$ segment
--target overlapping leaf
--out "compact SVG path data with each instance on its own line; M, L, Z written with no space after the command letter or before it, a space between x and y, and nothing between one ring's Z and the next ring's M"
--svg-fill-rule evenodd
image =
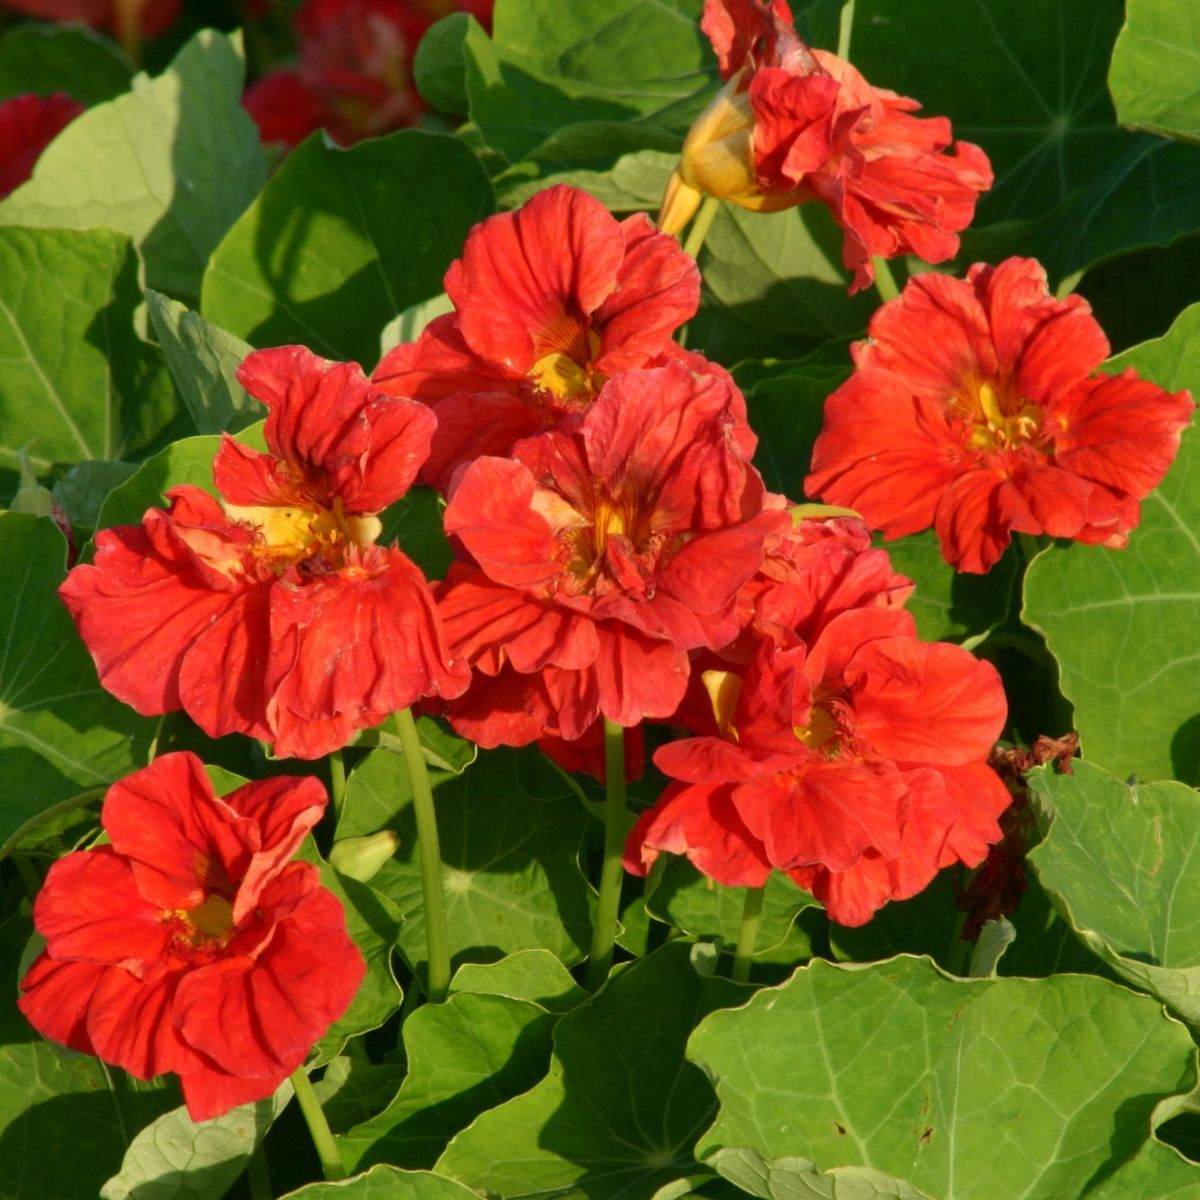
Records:
M540 946L568 964L580 961L590 938L590 889L578 867L578 855L587 818L562 780L537 753L502 750L490 752L460 774L432 772L442 854L450 948L454 962L486 962L519 950ZM376 750L351 773L337 837L358 836L388 827L401 835L400 847L371 883L394 899L404 917L398 946L410 963L423 971L426 952L423 904L414 819L406 765L401 755Z
M1183 1025L1170 1019L1154 1001L1090 976L966 981L949 980L926 960L901 958L863 968L836 967L818 960L777 989L761 991L742 1009L711 1015L692 1036L688 1052L716 1081L721 1114L696 1147L702 1160L722 1149L747 1148L766 1159L804 1159L819 1173L846 1167L870 1168L937 1200L992 1200L1000 1194L1042 1200L1084 1195L1151 1145L1151 1121L1161 1100L1195 1091L1196 1050ZM1200 1186L1200 1167L1192 1167L1194 1186Z
M85 105L108 101L128 89L134 67L117 46L87 27L29 23L13 27L0 38L0 101L22 94L48 95L54 92L65 92Z
M135 76L130 93L98 106L76 119L41 155L31 179L0 204L0 223L82 229L105 225L134 239L145 261L147 283L158 289L187 299L198 296L201 276L210 252L263 184L265 169L257 131L240 104L244 71L240 35L229 37L208 29L195 36L160 77Z
M217 248L205 274L201 310L206 319L257 346L302 343L324 357L358 361L370 370L378 357L379 332L396 314L442 290L442 275L461 250L468 229L492 211L492 190L478 160L459 140L405 130L343 151L315 135L291 154L253 205L244 213Z
M661 1187L696 1173L691 1144L713 1110L712 1096L699 1072L683 1058L684 1042L699 1019L715 1008L738 1002L746 990L723 979L700 977L689 963L687 946L673 944L622 971L591 1001L560 1019L554 1035L554 1053L548 1076L524 1095L486 1113L453 1140L436 1169L478 1189L515 1199L564 1193L596 1200L651 1200Z
M1179 455L1162 484L1143 502L1141 520L1124 552L1077 545L1056 546L1040 554L1027 570L1023 620L1045 634L1048 647L1059 663L1062 692L1073 704L1084 756L1123 778L1133 772L1143 779L1177 778L1194 783L1200 776L1200 626L1194 618L1200 595L1200 449L1195 427L1185 433ZM1200 304L1185 311L1164 337L1131 349L1107 363L1107 370L1133 366L1145 377L1171 390L1187 387L1200 395Z
M1109 85L1120 121L1130 127L1192 141L1200 141L1200 12L1194 6L1169 0L1127 0L1126 21L1117 40L1109 73Z

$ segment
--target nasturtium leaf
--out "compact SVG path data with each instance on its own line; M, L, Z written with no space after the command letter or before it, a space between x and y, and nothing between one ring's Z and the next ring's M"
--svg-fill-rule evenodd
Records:
M150 286L185 299L197 298L205 262L230 225L257 193L266 175L258 132L240 104L244 70L240 36L206 30L195 35L161 76L136 75L130 93L87 111L66 128L40 156L31 179L0 203L0 224L83 229L103 225L125 233L135 241L146 263L146 281Z
M1019 559L1015 549L1010 549L986 576L970 575L955 571L944 560L935 534L931 530L880 544L888 551L894 569L913 580L916 589L906 605L916 620L920 637L927 641L957 641L970 637L979 637L1003 622L1008 615Z
M443 771L459 773L476 760L479 747L449 730L432 717L421 715L415 721L427 765ZM392 714L382 723L359 732L351 744L357 747L379 747L397 754L403 754L403 744L399 731L396 715Z
M344 1162L355 1171L378 1161L415 1168L432 1166L452 1137L482 1113L528 1090L545 1075L550 1059L551 1033L556 1017L535 1003L500 995L456 993L443 1003L423 1005L409 1016L402 1029L409 1071L395 1098L379 1115L354 1127L338 1140Z
M490 961L522 949L544 948L569 965L581 960L590 941L591 890L579 868L578 857L587 819L567 786L537 752L500 749L486 753L460 774L431 772L441 849L450 950L454 963ZM404 757L377 749L350 773L337 837L357 836L388 827L401 835L400 849L371 882L394 900L403 915L398 944L407 961L423 973L426 953L423 901L414 817Z
M1088 1193L1088 1200L1189 1200L1197 1195L1197 1175L1200 1168L1170 1146L1157 1139L1152 1139L1143 1145L1137 1155Z
M0 36L0 101L22 94L48 95L54 92L64 92L85 105L95 104L112 99L129 88L134 67L117 45L87 27L29 23L13 27Z
M198 1123L192 1121L184 1106L163 1114L136 1134L126 1150L120 1171L100 1188L100 1200L220 1200L245 1168L252 1153L262 1142L276 1117L292 1095L291 1085L285 1082L272 1097L236 1107L222 1116Z
M510 1200L563 1193L595 1200L650 1200L660 1187L697 1172L691 1144L713 1111L713 1097L701 1074L682 1057L689 1031L712 1009L740 1002L748 990L719 977L701 978L689 963L689 946L675 943L618 972L593 999L560 1019L554 1031L554 1052L548 1076L524 1095L486 1113L453 1140L436 1169L482 1191L501 1194Z
M215 251L204 277L201 310L206 319L259 347L297 342L328 358L359 361L369 372L378 358L380 329L400 311L441 291L443 274L460 251L469 228L493 211L492 188L477 158L458 139L408 130L342 150L315 134L290 154L259 197L240 218Z
M0 451L0 468L14 469L18 450L26 447L31 463L40 474L56 463L135 457L168 435L179 419L180 406L155 350L137 339L132 314L141 301L137 257L128 238L111 230L0 228Z
M449 1179L424 1171L411 1172L384 1165L379 1165L362 1174L336 1183L316 1183L307 1185L289 1193L280 1200L483 1200L476 1193Z
M575 123L634 121L674 131L680 139L715 87L715 71L711 52L699 28L700 0L572 0L497 0L491 39L474 22L467 28L463 42L470 117L489 146L515 164L551 135Z
M722 1148L749 1148L766 1159L804 1158L823 1171L849 1166L873 1168L939 1200L992 1200L999 1195L1049 1200L1082 1195L1147 1146L1158 1102L1197 1088L1196 1050L1184 1026L1168 1017L1156 1001L1094 977L1064 975L1048 979L951 980L924 959L900 958L867 967L839 967L817 959L779 988L761 991L741 1009L708 1017L693 1035L687 1050L716 1083L721 1113L696 1147L702 1161Z
M105 785L145 763L155 724L108 695L99 685L92 662L55 590L65 577L67 547L63 537L51 519L0 511L0 779L0 845L27 820L78 793Z
M432 107L448 114L466 115L469 105L465 83L466 65L463 45L469 25L474 19L466 13L452 13L431 26L420 40L413 61L413 81L423 99Z
M552 1012L564 1014L588 998L588 993L577 984L560 961L547 951L539 949L519 951L491 964L465 964L454 974L450 987L451 993L484 993L531 1001Z
M93 1057L68 1051L42 1039L15 1007L20 949L32 931L27 918L14 914L0 924L0 1060L0 1196L14 1200L60 1200L96 1196L103 1182L119 1169L125 1144L135 1131L178 1102L178 1089L165 1084L113 1083L121 1073Z
M799 358L819 340L863 331L878 300L868 294L848 297L849 275L841 263L841 233L820 205L808 204L773 214L757 214L726 204L720 209L708 233L699 260L703 272L704 294L701 311L688 327L688 346L726 363L745 357Z
M746 889L723 887L702 874L682 856L666 855L660 860L664 866L655 872L647 889L646 905L650 915L690 935L719 938L730 951L736 945L740 928ZM817 903L781 872L773 872L767 881L755 952L763 953L780 945L787 937L798 914Z
M342 875L318 854L310 838L297 856L317 864L321 875L321 884L337 897L345 910L347 931L358 947L366 963L367 973L345 1014L333 1024L314 1049L317 1063L328 1061L338 1052L346 1039L377 1028L399 1008L402 997L392 966L392 953L403 918L391 898L370 885Z
M1122 125L1189 141L1200 141L1200 9L1176 0L1127 0L1125 24L1118 35L1107 80Z
M185 438L172 443L140 465L133 475L110 492L100 509L97 528L141 523L144 514L150 507L166 507L165 491L180 485L196 486L216 496L212 470L213 460L220 447L221 438L211 435ZM238 432L238 440L265 451L265 443L262 438L262 426L258 425Z
M1124 979L1156 996L1193 1024L1200 1024L1200 794L1180 782L1129 784L1087 761L1075 763L1072 775L1059 775L1044 767L1030 777L1044 839L1028 856L1044 888L1085 944Z
M328 1063L320 1079L314 1083L314 1089L331 1128L335 1133L346 1130L378 1113L389 1103L406 1072L405 1064L393 1061L374 1062L368 1057L363 1040L350 1040L344 1051Z
M436 295L412 304L386 324L381 332L379 352L381 357L394 347L401 344L416 341L427 325L436 317L453 311L454 305L443 291Z
M750 1148L720 1149L708 1162L727 1179L736 1183L746 1194L766 1200L936 1200L903 1182L869 1167L839 1167L823 1173L809 1160L798 1158L766 1159Z
M1055 545L1037 556L1026 573L1023 621L1045 634L1047 647L1059 663L1061 692L1073 704L1084 757L1122 777L1135 773L1143 779L1178 778L1187 782L1200 781L1200 727L1196 699L1200 692L1200 624L1194 619L1200 591L1200 443L1195 426L1184 433L1178 458L1157 490L1142 503L1140 524L1131 534L1128 548L1122 552L1074 544ZM1187 387L1200 396L1200 304L1185 310L1165 336L1126 351L1105 364L1111 372L1133 365L1144 378L1172 390Z
M133 475L139 469L136 463L108 460L86 460L72 467L63 478L55 483L52 490L55 501L63 508L74 530L84 529L90 531L97 527L100 511L109 494Z
M590 193L613 212L657 211L672 171L679 161L678 138L656 128L630 124L596 123L570 126L555 134L494 180L499 202L505 208L518 207L539 191L556 183L576 186Z
M265 417L265 407L249 395L236 379L236 371L251 349L249 345L159 292L149 290L146 294L148 312L169 371L199 434L218 434L224 431L234 432Z

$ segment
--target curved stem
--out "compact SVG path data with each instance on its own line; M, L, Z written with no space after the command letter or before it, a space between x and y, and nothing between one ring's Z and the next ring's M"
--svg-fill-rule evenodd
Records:
M330 773L330 796L334 814L335 822L341 819L344 802L346 782L346 776L344 762L341 750L335 750L329 754L327 759Z
M849 56L854 17L855 0L845 0L840 15L838 44L836 53L838 58L847 60Z
M886 260L876 255L873 259L875 289L885 304L901 295L893 274Z
M451 971L439 842L433 796L420 739L410 709L405 709L396 714L413 800L421 874L427 950L427 998L437 1004L445 1000L449 989Z
M20 825L0 847L0 862L9 855L28 834L40 826L61 815L104 798L107 792L107 786L87 790L58 803L44 810Z
M683 246L684 252L696 259L712 224L722 201L717 196L707 195L701 205L694 219Z
M612 965L623 873L622 859L626 830L625 767L624 756L624 728L604 718L606 782L606 809L604 853L586 983L589 990L597 990L606 979Z
M748 982L749 975L760 923L765 889L765 885L757 888L747 888L745 896L735 956L730 978L735 982Z
M295 1070L290 1077L298 1103L307 1125L326 1180L335 1181L347 1178L347 1174L335 1141L322 1108L303 1066Z

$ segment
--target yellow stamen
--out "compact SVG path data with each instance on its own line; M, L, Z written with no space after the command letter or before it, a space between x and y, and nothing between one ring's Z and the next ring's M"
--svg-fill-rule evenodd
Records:
M743 681L740 676L728 671L709 670L701 673L701 681L709 697L717 727L723 735L731 735L737 741L737 731L733 724L738 700Z

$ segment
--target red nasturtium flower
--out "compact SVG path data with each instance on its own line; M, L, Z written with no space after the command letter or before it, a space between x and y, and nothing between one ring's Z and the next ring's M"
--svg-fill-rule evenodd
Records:
M550 427L592 401L608 377L628 369L658 366L670 358L680 358L696 369L704 360L681 351L670 337L698 308L700 281L696 265L673 238L657 232L642 213L618 222L602 204L582 191L561 185L541 191L517 211L490 217L470 231L463 254L447 271L444 287L456 310L432 321L417 342L396 347L385 356L372 376L375 385L388 393L417 399L436 408L439 423L424 477L444 491L457 465L483 455L505 455L518 440Z
M1010 801L1009 793L985 761L1007 715L1003 691L995 669L954 645L921 643L909 613L876 607L844 612L828 622L810 647L798 641L787 647L765 638L746 670L704 672L719 736L690 738L660 747L654 763L674 780L657 805L639 819L626 845L626 867L642 875L661 851L687 855L699 869L727 886L761 886L776 867L821 899L833 921L859 926L887 901L911 896L926 886L938 869L958 861L975 866L1001 834L996 819Z
M754 211L772 212L813 200L823 201L844 232L843 262L854 274L852 293L873 282L872 255L889 258L910 252L929 262L942 262L958 252L958 233L972 221L978 195L992 185L991 165L980 147L953 140L948 118L914 118L919 103L871 85L848 63L827 52L811 49L797 36L786 0L706 0L702 27L714 45L725 87L692 127L663 201L659 225L669 233L682 229L706 192Z
M310 863L289 861L327 804L323 787L313 778L277 777L247 784L221 799L215 795L198 757L175 752L111 786L101 816L111 844L65 856L53 865L34 906L34 921L47 946L23 978L19 1008L43 1035L147 1079L166 1072L179 1074L190 1115L198 1121L220 1115L237 1105L268 1096L299 1066L312 1046L346 1010L366 971L363 958L347 934L342 906Z
M0 103L0 199L8 195L29 178L40 155L47 145L84 110L84 106L64 93L56 92L44 97L32 94L18 95Z
M1084 298L1073 295L1060 302L1048 293L1044 270L1033 260L1012 258L996 267L976 263L962 280L928 273L911 279L900 297L877 310L869 324L869 339L852 348L857 371L826 402L824 428L816 443L807 492L858 510L870 526L891 539L934 526L946 561L964 572L984 573L997 561L1015 530L1123 548L1139 517L1139 502L1159 483L1174 457L1194 406L1187 391L1170 394L1128 369L1118 375L1095 374L1110 349Z
M271 409L264 431L271 454L262 454L226 436L214 462L214 479L225 505L194 486L169 491L170 510L150 509L141 524L98 532L94 566L75 567L59 590L108 690L146 716L183 708L211 737L237 731L273 743L278 756L319 757L424 695L456 696L467 685L467 665L449 662L436 606L421 570L396 547L377 544L380 511L404 495L426 455L435 419L425 406L385 396L371 386L357 365L329 362L296 345L251 353L237 374L244 387Z
M580 740L601 715L624 727L673 713L687 684L690 650L723 645L737 634L736 591L761 565L766 534L789 519L784 511L762 512L763 483L738 448L754 437L739 420L732 384L716 376L696 376L679 362L660 368L625 372L611 379L584 413L565 428L517 443L511 459L480 457L460 473L445 514L445 528L474 560L454 565L438 595L451 647L477 669L471 690L447 709L452 725L484 746L525 744L543 736Z
M425 106L412 81L412 60L421 37L435 20L453 11L468 12L485 22L490 16L491 0L306 0L294 16L300 59L298 67L268 72L248 89L243 103L259 128L263 142L280 142L291 147L322 127L343 147L416 123Z

